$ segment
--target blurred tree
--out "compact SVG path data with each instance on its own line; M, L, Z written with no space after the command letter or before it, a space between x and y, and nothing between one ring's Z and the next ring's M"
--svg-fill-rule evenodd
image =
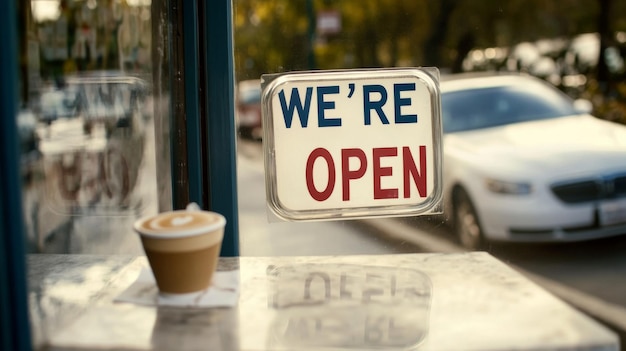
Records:
M609 94L611 90L611 78L606 58L606 49L613 44L613 34L611 30L611 22L610 17L613 0L599 0L600 10L597 19L597 27L600 41L599 56L597 61L596 78L599 83L604 94Z
M460 1L458 0L440 0L440 1L429 2L429 16L434 19L429 30L429 34L425 41L423 49L424 51L424 65L429 66L441 66L441 63L446 62L442 56L444 54L442 45L447 37L450 27L450 21L455 10Z
M256 78L265 73L307 69L310 65L309 52L314 47L316 67L322 69L365 67L417 66L437 66L444 70L461 71L464 59L472 49L496 47L510 49L520 43L549 38L562 38L564 43L561 48L548 48L545 54L562 66L566 58L568 44L579 33L602 32L605 39L615 40L614 30L626 30L626 2L607 0L511 0L505 2L493 0L442 0L438 1L412 0L235 0L235 50L238 79ZM307 4L311 4L315 12L333 10L340 12L342 27L338 34L310 37L311 16L307 11ZM504 60L497 66L489 66L493 69L501 68L506 64ZM598 66L598 75L606 74L602 66Z
M384 0L377 20L381 25L381 37L383 41L382 46L385 50L382 59L383 66L396 66L415 65L424 45L431 23L428 14L428 7L429 5L427 1L404 0Z
M240 0L235 3L234 19L235 43L235 60L237 80L257 78L263 73L280 72L287 70L301 70L307 68L307 53L310 46L307 37L307 26L306 5L304 1L258 0Z
M318 69L332 69L362 67L435 66L444 71L463 72L468 56L478 53L484 61L473 68L485 70L519 69L549 80L574 97L582 96L593 100L597 115L609 119L626 121L626 1L604 0L436 0L234 0L235 58L237 80L258 78L260 74L308 69L313 61ZM341 18L341 32L332 35L313 33L315 16L318 11L339 11ZM587 85L566 85L565 78L572 78ZM529 55L531 59L522 59L520 55ZM580 37L584 33L596 33ZM494 52L505 54L494 56Z

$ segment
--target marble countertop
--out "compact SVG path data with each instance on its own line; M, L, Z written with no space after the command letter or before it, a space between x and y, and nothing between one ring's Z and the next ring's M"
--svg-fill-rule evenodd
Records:
M206 308L186 308L143 305L113 301L149 266L144 256L29 255L29 297L34 346L40 350L400 350L619 350L618 337L609 330L550 294L487 253L476 252L459 254L417 254L350 256L220 258L219 271L238 271L240 284L238 305L234 307Z

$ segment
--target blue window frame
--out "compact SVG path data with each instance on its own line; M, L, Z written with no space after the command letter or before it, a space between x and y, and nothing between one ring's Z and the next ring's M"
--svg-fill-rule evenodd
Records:
M208 123L207 129L208 155L208 183L210 184L208 208L227 215L231 220L227 225L221 255L226 256L239 256L237 216L238 212L236 186L236 143L234 121L234 61L232 36L232 5L230 0L210 2L199 1L203 8L200 14L202 20L201 33L205 33L205 39L200 41L207 44L201 51L201 56L205 57L205 66L208 73L206 87L208 105L207 109Z
M4 51L0 58L0 144L0 164L3 168L0 172L0 310L0 350L29 350L31 346L28 317L26 281L25 246L23 233L21 195L20 188L18 138L16 120L18 100L17 53L16 1L0 1L0 32L4 33L3 46Z

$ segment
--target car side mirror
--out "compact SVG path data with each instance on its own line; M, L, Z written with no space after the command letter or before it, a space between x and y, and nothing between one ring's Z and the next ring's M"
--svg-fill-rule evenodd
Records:
M582 113L591 113L593 109L593 105L592 105L591 101L590 101L586 99L576 99L574 102L574 107L577 112Z

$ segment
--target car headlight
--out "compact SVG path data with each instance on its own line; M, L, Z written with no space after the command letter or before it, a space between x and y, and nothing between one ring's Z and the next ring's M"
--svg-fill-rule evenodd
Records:
M493 179L486 179L486 185L489 190L495 193L504 194L524 195L532 193L532 188L531 184L522 182L510 182Z

